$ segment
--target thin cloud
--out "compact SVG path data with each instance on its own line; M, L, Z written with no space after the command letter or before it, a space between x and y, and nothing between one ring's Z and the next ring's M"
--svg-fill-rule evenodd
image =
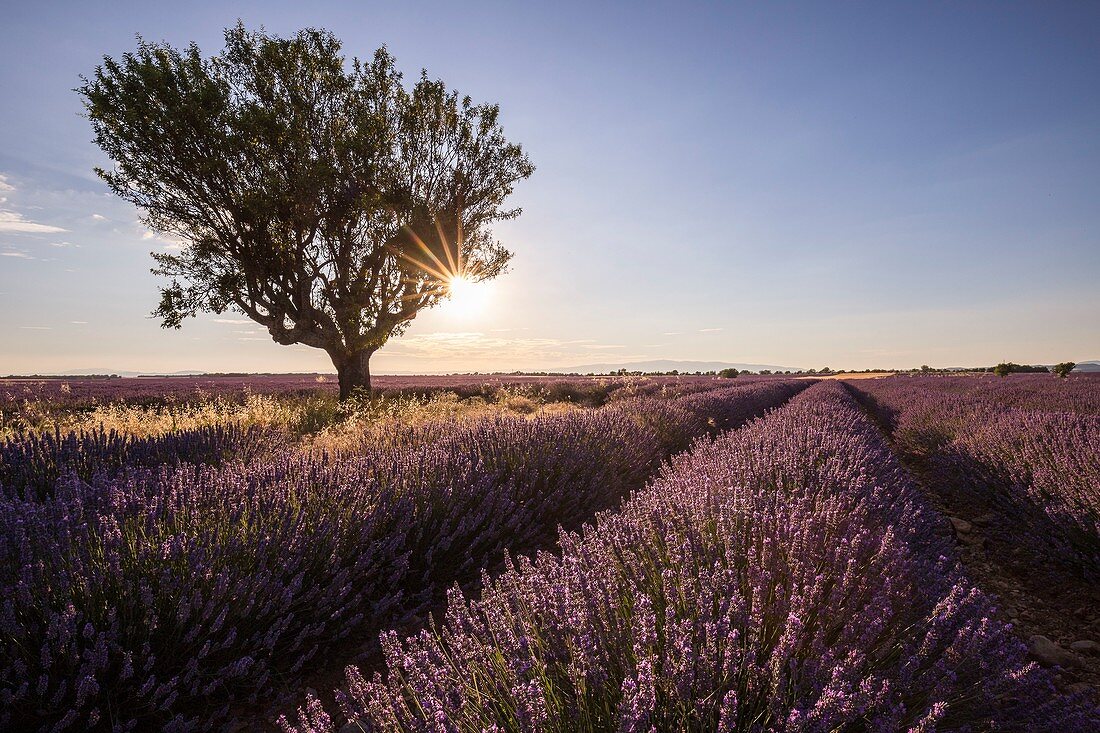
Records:
M25 219L21 214L13 211L0 211L0 232L21 233L58 233L67 231L66 229L50 225L42 224Z
M7 192L11 192L15 190L14 186L8 183L8 179L6 175L0 174L0 191Z
M36 326L20 326L19 328L23 330L52 330L52 327Z
M466 361L491 360L497 363L504 361L542 361L583 359L587 355L604 350L625 348L621 345L607 345L593 343L589 340L567 340L548 338L507 338L480 332L436 332L428 334L405 337L388 348L388 356L435 361L460 359Z
M90 218L95 221L107 221L107 217L97 213L93 213Z
M80 325L85 325L89 323L86 321L77 321L73 320L75 321L70 321L71 324Z
M243 319L234 319L220 318L211 319L216 323L228 324L241 325L245 325L253 323L251 320Z
M710 333L719 332L723 330L723 328L704 328L699 330L700 333Z
M0 252L0 256L10 257L30 260L34 260L34 257L25 252L19 251L6 251L4 252Z
M181 250L185 244L184 240L174 237L157 233L150 230L145 230L141 235L141 239L145 241L157 241L163 244L164 250Z
M671 336L680 335L681 332L665 332L661 334L664 336Z

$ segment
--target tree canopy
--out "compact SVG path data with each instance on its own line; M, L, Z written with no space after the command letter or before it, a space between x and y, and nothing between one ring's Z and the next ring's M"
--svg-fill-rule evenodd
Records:
M1063 362L1055 365L1052 369L1053 373L1060 378L1064 378L1072 372L1076 366L1076 363L1072 362Z
M998 364L990 369L996 376L1003 377L1013 373L1048 373L1050 369L1041 365L1022 365L1011 362L1003 362Z
M169 278L154 316L173 329L197 313L236 310L264 326L278 344L300 343L326 350L339 373L342 395L370 384L369 359L390 337L401 334L420 310L446 297L451 279L485 280L503 272L512 254L492 236L490 224L517 216L521 210L504 206L516 183L534 172L520 145L507 141L499 124L497 105L476 104L423 73L409 89L384 46L367 62L344 59L338 39L326 30L306 29L286 39L238 26L225 31L225 50L205 58L194 43L183 49L138 39L138 48L116 60L108 56L79 87L99 147L114 161L114 168L96 170L114 193L141 208L146 226L183 244L179 253L154 253L156 273Z

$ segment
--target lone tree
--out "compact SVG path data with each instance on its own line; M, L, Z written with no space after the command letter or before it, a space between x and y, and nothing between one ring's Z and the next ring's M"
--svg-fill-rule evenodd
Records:
M1076 363L1072 362L1064 362L1054 365L1052 368L1053 373L1060 378L1066 378L1073 370L1076 366Z
M370 62L345 62L340 43L329 31L306 29L287 39L237 26L225 31L225 48L219 55L205 59L194 43L183 50L138 39L137 51L105 60L79 88L99 146L115 163L113 170L96 169L114 193L141 208L148 228L183 242L178 254L156 253L154 273L171 278L154 313L165 327L179 328L183 320L198 313L236 310L264 326L277 344L299 343L326 350L338 372L341 398L370 385L369 358L393 336L401 334L420 311L446 298L455 279L484 280L502 273L512 254L493 238L489 225L518 216L521 209L503 207L515 183L534 171L522 148L503 137L496 105L475 104L423 73L407 90L390 54L381 47Z

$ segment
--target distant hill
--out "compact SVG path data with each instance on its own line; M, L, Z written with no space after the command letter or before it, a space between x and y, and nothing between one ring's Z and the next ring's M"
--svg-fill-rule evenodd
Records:
M39 376L58 377L97 376L115 375L121 377L164 376L203 376L206 372L195 370L180 371L168 373L158 372L147 372L99 368L82 368L42 374Z
M544 370L548 373L577 373L581 374L594 373L608 373L623 369L628 371L655 372L668 372L676 370L682 373L717 371L728 368L735 368L741 370L759 371L763 369L774 371L799 371L799 367L727 362L660 360L659 360L624 363L602 363L588 364L571 367L553 368Z

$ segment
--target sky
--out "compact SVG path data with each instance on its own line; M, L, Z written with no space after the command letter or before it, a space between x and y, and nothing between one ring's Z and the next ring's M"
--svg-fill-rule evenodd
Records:
M305 26L326 28L342 39L347 56L367 57L385 43L408 78L423 69L474 100L499 103L504 134L523 145L537 170L509 199L525 213L493 230L514 255L510 272L418 317L408 331L374 355L375 373L531 370L664 359L760 363L808 368L935 367L1100 359L1100 3L557 3L97 2L4 2L0 65L0 374L106 371L332 371L326 354L310 347L276 345L263 329L239 314L202 315L177 330L162 329L150 315L159 297L149 252L177 246L142 227L139 210L112 196L92 168L111 164L94 144L75 87L101 60L134 49L136 35L181 46L194 40L208 56L221 50L223 29L238 21L286 36Z

